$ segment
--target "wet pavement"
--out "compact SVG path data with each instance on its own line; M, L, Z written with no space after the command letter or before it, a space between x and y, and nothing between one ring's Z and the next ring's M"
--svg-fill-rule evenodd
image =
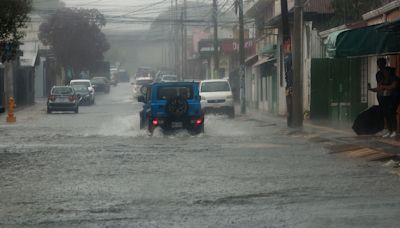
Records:
M288 133L282 120L272 118L259 121L242 115L234 120L219 116L206 117L205 134L192 136L185 132L164 136L159 130L151 137L144 131L139 130L138 110L142 106L133 100L129 84L122 84L112 88L110 94L97 94L95 106L82 106L79 114L65 113L46 114L43 101L17 112L17 124L12 125L4 123L5 115L0 115L0 227L306 227L398 227L400 210L400 177L389 174L389 169L381 164L332 154L320 143L310 141L308 136Z

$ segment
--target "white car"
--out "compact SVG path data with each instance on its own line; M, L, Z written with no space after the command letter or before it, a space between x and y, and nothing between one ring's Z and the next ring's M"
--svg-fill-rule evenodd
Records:
M74 80L71 80L70 82L70 86L84 86L88 88L89 92L89 104L95 104L95 90L93 86L92 85L90 80L82 79L78 79Z
M148 85L152 83L153 83L153 79L150 77L138 77L140 78L136 78L136 80L132 83L131 83L133 87L132 90L134 99L141 95L143 95L141 91L140 91L143 86Z
M234 101L232 92L231 87L228 81L223 79L218 80L205 80L200 82L200 86L201 106L203 111L207 112L213 112L227 114L230 118L234 118L235 114L234 107Z
M177 82L178 80L178 76L176 75L163 75L160 80L160 82Z

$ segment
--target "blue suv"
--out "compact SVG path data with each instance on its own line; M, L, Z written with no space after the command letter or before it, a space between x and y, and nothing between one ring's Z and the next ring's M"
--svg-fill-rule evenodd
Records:
M199 85L195 82L168 82L166 83L156 83L143 87L141 91L143 95L138 97L138 101L144 103L143 109L140 113L140 128L143 129L147 128L151 134L156 127L160 127L164 130L186 129L193 134L199 134L204 132L204 114L201 109L199 90Z

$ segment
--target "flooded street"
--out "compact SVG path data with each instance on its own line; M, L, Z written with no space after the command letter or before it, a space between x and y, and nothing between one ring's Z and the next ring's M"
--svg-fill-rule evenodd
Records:
M360 160L353 160L331 155L321 145L312 143L301 137L288 136L283 129L283 122L275 119L262 123L240 116L233 120L220 116L210 116L206 118L205 133L198 136L192 136L185 132L165 136L157 130L152 137L139 128L138 112L142 105L133 100L129 84L121 84L112 88L110 95L97 94L96 106L81 106L79 114L45 114L45 104L25 109L17 113L18 122L14 125L6 125L2 119L0 146L0 227L7 227L323 227L397 227L400 211L399 178L390 174L378 163L370 163Z

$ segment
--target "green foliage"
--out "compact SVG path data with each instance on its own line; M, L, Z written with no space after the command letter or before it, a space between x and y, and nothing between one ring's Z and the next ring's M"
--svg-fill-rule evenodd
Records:
M41 24L40 29L39 38L45 45L49 45L55 54L57 60L63 67L72 67L75 71L79 71L90 68L92 66L98 61L103 61L103 53L108 50L110 46L101 30L102 27L106 25L106 21L103 15L96 9L85 9L63 8L58 10L48 18L45 22Z
M382 5L382 0L332 0L332 6L335 12L335 16L332 21L334 25L338 25L343 24L354 22L362 19L362 15L367 12L373 10Z
M0 49L1 61L4 62L12 59L16 56L18 49L19 45L19 41L23 38L25 34L22 29L26 27L26 23L29 22L29 18L28 14L31 10L32 6L31 0L1 0L0 9Z

